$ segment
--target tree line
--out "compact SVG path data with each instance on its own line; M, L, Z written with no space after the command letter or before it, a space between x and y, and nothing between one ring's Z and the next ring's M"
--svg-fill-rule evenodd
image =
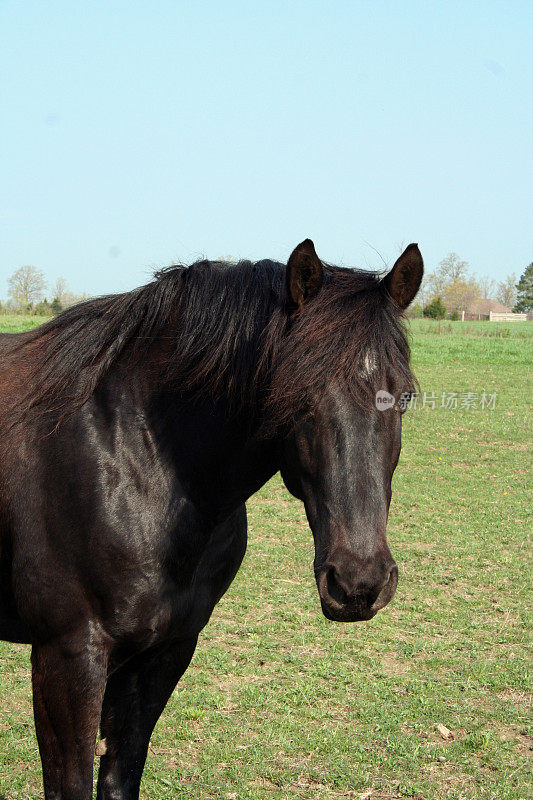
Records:
M6 303L0 302L0 313L20 313L47 316L55 315L65 308L87 298L86 294L76 294L70 291L64 278L60 277L50 287L43 272L32 265L26 265L18 268L8 279L8 299Z
M452 251L438 265L435 270L425 277L418 296L418 301L410 310L411 316L432 316L439 319L448 316L452 319L459 319L462 311L468 311L475 301L487 299L495 300L517 312L533 311L533 262L528 266L518 282L516 275L511 273L501 281L497 282L487 276L477 277L472 274L468 263Z
M533 262L529 264L518 282L514 274L509 274L504 280L497 282L488 277L477 278L471 274L468 262L460 259L458 254L451 252L439 263L436 269L425 277L416 302L409 311L411 316L426 316L459 318L462 311L467 311L477 299L494 299L517 312L533 312ZM18 268L8 280L8 302L0 305L0 313L23 313L47 316L57 314L63 309L87 298L86 294L77 295L70 291L64 278L59 277L50 288L43 272L34 266L28 265Z

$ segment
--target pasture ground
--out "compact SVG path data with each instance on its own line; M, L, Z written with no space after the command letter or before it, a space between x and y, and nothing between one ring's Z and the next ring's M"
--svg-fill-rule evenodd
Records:
M452 800L524 800L531 797L532 718L530 593L531 563L530 473L533 323L439 323L413 322L413 361L423 391L436 393L436 408L412 409L405 416L402 457L395 476L388 540L400 568L400 582L394 602L367 624L337 625L321 616L312 570L313 544L301 504L289 496L278 475L249 502L249 549L242 569L202 635L195 657L153 734L142 790L145 800L337 798ZM41 797L40 770L32 719L28 647L1 643L0 648L0 800L24 800ZM442 392L477 393L476 408L441 409ZM481 392L497 393L495 409L481 409ZM453 738L443 738L436 725L446 725Z

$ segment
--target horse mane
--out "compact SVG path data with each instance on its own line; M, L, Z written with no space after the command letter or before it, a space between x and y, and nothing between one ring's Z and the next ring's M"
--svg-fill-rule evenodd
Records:
M19 403L24 413L32 408L69 413L83 405L118 360L127 355L127 364L142 364L164 342L164 384L188 395L223 397L236 409L252 403L267 403L280 421L290 416L334 380L343 381L359 404L365 406L375 391L393 384L411 392L415 383L409 368L409 348L400 311L383 289L378 273L325 265L324 288L292 319L287 312L284 265L270 260L232 263L203 260L186 267L179 264L159 271L150 283L132 291L85 301L64 311L50 321L16 339L11 356L26 354L29 371L26 377L28 389Z

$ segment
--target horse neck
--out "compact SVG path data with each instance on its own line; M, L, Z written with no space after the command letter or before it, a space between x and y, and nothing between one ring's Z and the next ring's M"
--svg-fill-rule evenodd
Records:
M184 399L177 390L161 392L154 392L146 405L146 417L158 447L171 462L180 482L198 502L210 508L217 514L226 515L243 503L278 471L280 459L280 442L248 408L233 413L224 398L215 401L195 398Z
M170 360L176 357L174 348L177 336L174 320L162 332L141 361L124 360L125 372L120 369L115 373L121 390L126 385L135 397L134 405L143 409L158 446L171 461L181 483L190 487L191 491L205 502L217 507L237 507L262 486L279 468L280 443L264 423L261 412L252 398L252 387L243 387L244 402L235 403L235 397L226 396L224 387L220 385L216 400L199 396L210 392L189 390L179 383L179 372L174 372L169 367Z

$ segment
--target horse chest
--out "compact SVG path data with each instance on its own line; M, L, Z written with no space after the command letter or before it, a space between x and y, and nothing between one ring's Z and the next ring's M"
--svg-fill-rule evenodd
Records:
M193 572L184 584L180 579L179 573L175 579L175 591L170 606L170 627L182 634L198 633L207 623L215 606L231 584L242 562L246 550L247 536L246 509L242 505L229 518L212 529L202 549Z
M198 634L208 621L215 606L230 585L238 570L245 552L247 539L246 516L244 505L222 523L207 531L191 525L187 531L174 532L176 538L187 541L162 551L156 559L148 561L143 568L131 573L130 577L110 599L110 626L105 626L117 641L136 643L144 647L169 638L184 638Z

